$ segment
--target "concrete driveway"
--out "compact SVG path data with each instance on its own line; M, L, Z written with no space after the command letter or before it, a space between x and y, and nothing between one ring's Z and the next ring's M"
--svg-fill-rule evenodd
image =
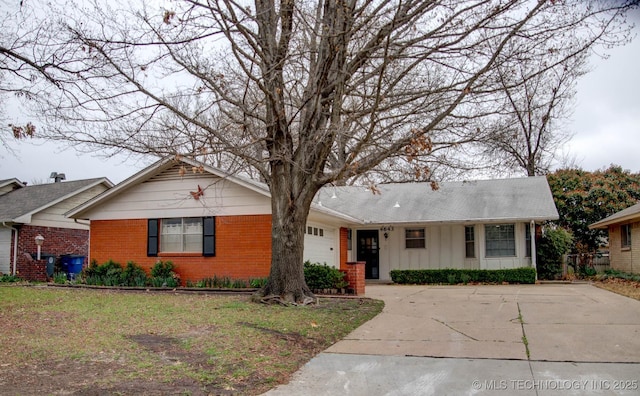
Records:
M367 297L385 300L383 312L313 359L294 375L289 384L275 388L267 395L388 395L497 394L501 395L640 394L640 302L602 290L588 284L564 285L428 286L367 285Z

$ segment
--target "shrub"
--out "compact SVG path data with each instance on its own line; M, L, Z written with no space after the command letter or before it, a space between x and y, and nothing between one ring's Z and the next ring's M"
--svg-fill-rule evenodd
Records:
M143 287L148 285L149 281L148 275L143 268L137 265L133 262L129 261L126 266L123 270L121 274L121 285L126 286Z
M268 280L268 278L253 278L249 279L249 284L251 288L261 288L265 286Z
M12 283L21 281L21 280L18 276L14 275L6 274L0 274L0 282L5 283Z
M550 227L546 226L543 230L542 236L539 241L537 247L537 266L540 279L556 279L562 272L562 258L564 254L568 253L572 245L573 239L570 233L565 229L558 227Z
M164 261L159 260L154 266L151 271L151 285L155 287L171 287L171 288L179 286L180 282L179 275L173 271L174 267L173 263L170 261L162 262Z
M449 269L402 270L393 270L389 273L394 283L403 284L453 284L473 282L488 283L502 283L506 282L510 283L533 284L536 278L536 272L534 268L517 268L513 269L485 270Z
M83 272L84 283L89 285L108 286L132 286L143 287L149 285L149 278L144 270L133 262L129 261L124 269L119 263L110 260L99 266L94 260Z
M330 289L340 289L345 287L349 284L344 279L345 274L338 269L324 264L315 263L313 264L309 261L304 262L304 274L307 285L311 290Z
M53 282L56 284L66 284L67 282L67 274L62 272L55 272L53 276Z
M83 269L83 276L85 283L89 285L110 286L120 286L121 284L122 267L119 263L109 260L99 266L96 261L92 261L90 265L87 268Z
M205 278L195 282L191 281L186 281L186 287L205 288L233 288L237 289L246 288L262 288L266 283L268 278L250 278L248 281L243 279L233 279L227 276L219 277L215 274L213 277Z

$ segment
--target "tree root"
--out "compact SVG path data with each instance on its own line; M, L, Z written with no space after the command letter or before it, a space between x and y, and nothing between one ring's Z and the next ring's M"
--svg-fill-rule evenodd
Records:
M274 294L263 296L257 293L252 296L252 301L270 305L275 304L286 306L297 306L314 305L318 304L318 298L314 296L313 297L304 295L302 300L297 301L293 297L293 295L287 295L283 296Z

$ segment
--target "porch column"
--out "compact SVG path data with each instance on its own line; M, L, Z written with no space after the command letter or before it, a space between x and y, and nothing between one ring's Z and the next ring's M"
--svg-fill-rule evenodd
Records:
M535 240L536 238L536 234L535 221L531 219L530 224L530 234L531 254L532 266L536 271L536 281L538 280L537 275L537 270L536 249L536 244Z

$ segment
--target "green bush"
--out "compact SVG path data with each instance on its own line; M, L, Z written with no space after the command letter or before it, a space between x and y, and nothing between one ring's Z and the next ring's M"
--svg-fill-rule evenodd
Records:
M83 270L83 275L84 283L89 285L108 286L116 286L131 287L129 286L143 287L149 285L149 279L144 269L132 262L128 262L124 269L119 263L110 260L99 266L94 260L89 266Z
M535 283L536 277L536 272L534 268L526 268L490 270L444 269L408 270L393 270L389 273L394 283L403 284L455 284L472 282L487 283L508 283L531 284Z
M66 284L67 282L67 274L62 272L55 272L53 276L53 280L55 284Z
M99 265L96 261L92 261L89 266L83 269L82 277L87 285L109 286L121 286L121 275L123 270L120 264L109 259L107 262Z
M237 289L248 288L262 288L266 283L268 278L251 278L247 281L243 279L233 279L227 276L219 277L215 274L213 277L205 278L194 282L187 280L186 285L187 287L198 288L233 288Z
M168 287L172 288L176 287L180 285L180 279L178 274L173 271L174 267L173 263L169 261L162 262L164 261L159 260L154 266L151 271L151 285L155 287Z
M143 268L130 261L126 265L121 274L121 285L126 286L143 287L148 285L149 281L148 275Z
M249 284L251 288L261 288L265 286L268 280L268 278L253 278L249 279Z
M338 269L324 264L315 263L313 264L309 261L304 262L304 275L307 286L312 290L331 289L340 289L348 286L348 283L344 280L345 274Z
M22 281L20 280L22 279L15 275L5 274L0 274L0 282L3 283L12 283Z
M571 234L565 229L558 227L551 227L545 226L540 239L537 244L537 266L540 279L557 279L562 273L562 256L570 251L573 241Z

